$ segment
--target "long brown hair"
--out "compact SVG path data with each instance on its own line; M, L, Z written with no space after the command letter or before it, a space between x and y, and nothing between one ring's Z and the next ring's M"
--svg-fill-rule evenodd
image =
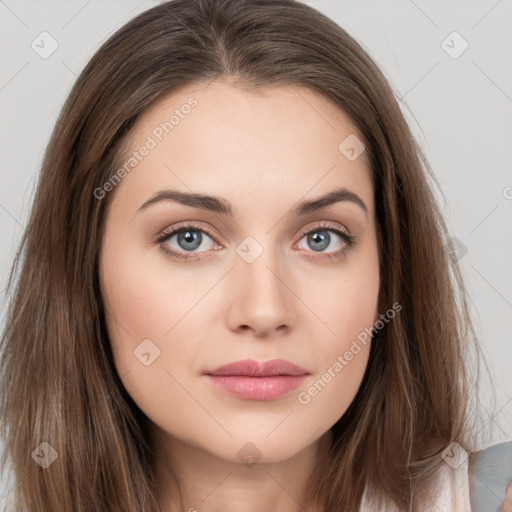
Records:
M403 510L417 510L432 491L436 472L443 463L441 452L454 441L470 450L474 443L476 380L482 356L469 315L468 300L446 226L432 191L435 179L401 112L390 84L362 47L333 21L307 5L291 0L173 0L146 11L126 24L101 46L80 75L64 105L46 151L29 222L18 249L8 284L11 293L7 319L1 342L1 424L5 450L2 464L9 457L15 479L15 502L23 511L158 511L145 418L125 390L113 364L98 277L98 258L109 195L99 201L93 192L110 179L122 160L131 127L150 106L184 86L220 79L248 89L282 84L305 87L331 100L351 118L363 136L371 167L380 243L380 303L383 309L398 302L403 310L373 338L367 370L354 402L333 428L334 440L330 455L316 466L300 503L305 507L312 505L326 512L357 512L367 485L382 501L381 510L396 506ZM46 441L59 458L46 469L35 463L33 452Z

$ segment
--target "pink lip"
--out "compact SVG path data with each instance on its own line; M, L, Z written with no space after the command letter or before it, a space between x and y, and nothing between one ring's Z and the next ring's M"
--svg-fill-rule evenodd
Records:
M299 386L309 374L306 370L282 359L275 359L264 362L259 362L252 360L239 361L222 366L214 370L205 372L205 376L218 388L237 397L250 400L269 400L276 399L288 393Z

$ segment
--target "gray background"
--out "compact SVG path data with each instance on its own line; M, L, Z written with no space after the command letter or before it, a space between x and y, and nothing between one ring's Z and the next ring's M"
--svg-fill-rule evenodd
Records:
M442 191L437 191L452 235L460 241L460 262L472 300L473 316L487 356L492 365L497 401L494 411L484 411L489 426L494 425L493 443L512 438L512 274L510 267L512 260L512 0L450 1L402 0L384 1L313 0L305 2L329 16L359 41L381 67L401 101L401 106L435 173ZM78 74L102 42L135 15L161 2L97 0L38 1L0 0L0 235L0 286L2 290L27 218L44 150L62 104ZM44 60L30 47L44 30L58 42L57 50ZM0 315L1 327L5 317L5 305L2 300ZM467 41L469 47L459 56Z

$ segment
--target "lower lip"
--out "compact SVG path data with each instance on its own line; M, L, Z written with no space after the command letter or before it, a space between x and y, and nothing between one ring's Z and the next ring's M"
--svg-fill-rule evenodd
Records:
M292 376L277 376L261 377L239 376L220 376L206 375L209 379L216 387L225 392L243 399L260 401L277 399L285 395L300 386L308 375Z

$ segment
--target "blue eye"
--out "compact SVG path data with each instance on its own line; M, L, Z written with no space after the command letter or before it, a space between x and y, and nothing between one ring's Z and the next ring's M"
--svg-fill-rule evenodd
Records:
M330 223L325 224L327 225L316 226L312 229L303 231L301 240L305 237L308 245L312 248L312 252L320 254L313 257L328 260L340 260L355 243L355 236L349 234L335 227ZM328 233L334 233L336 238L341 239L341 249L327 252L326 250L331 244L333 237Z
M196 250L200 247L204 240L204 234L208 238L213 241L211 236L207 232L203 226L200 230L197 226L191 225L183 225L168 230L157 240L169 257L184 260L186 260L190 258L192 251L199 252L204 252ZM178 249L170 247L169 242L177 236L176 242ZM184 253L179 251L185 251L185 255Z
M218 250L222 248L215 240L212 233L204 226L184 223L164 231L156 241L162 248L167 256L173 259L186 261L191 259L196 260L202 258L194 254L210 251L208 249ZM298 246L303 238L307 236L307 243L312 251L299 247L302 252L308 252L317 253L317 256L311 256L315 259L340 260L355 243L355 237L335 227L337 225L330 223L326 223L309 230L303 231ZM341 249L330 251L325 251L333 241L336 247L336 238ZM210 239L210 247L203 250L198 250L206 239ZM174 247L169 243L176 238Z

